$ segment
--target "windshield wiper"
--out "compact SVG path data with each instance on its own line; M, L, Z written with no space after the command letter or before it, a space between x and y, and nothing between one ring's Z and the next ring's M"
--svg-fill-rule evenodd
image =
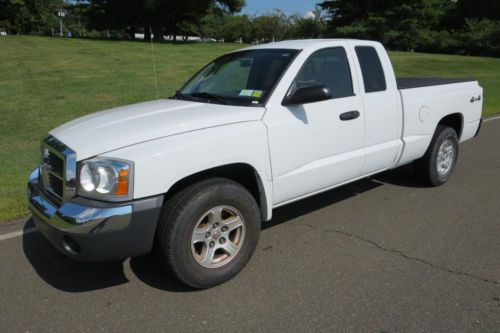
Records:
M180 90L176 90L175 93L176 94L172 97L179 100L183 100L187 99L187 96L179 91Z
M211 93L205 92L194 92L189 95L195 97L210 99L211 100L215 100L224 104L228 104L228 103L227 99L219 95Z

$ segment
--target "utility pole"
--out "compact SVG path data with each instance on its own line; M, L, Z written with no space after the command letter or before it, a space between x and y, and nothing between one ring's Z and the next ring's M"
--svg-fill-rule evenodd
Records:
M79 33L79 37L82 37L83 33L82 34L81 19L81 8L80 4L81 0L76 0L77 7L78 11L78 21Z
M58 15L60 19L60 37L63 37L63 18L65 17L65 13L62 8L61 10L58 11Z

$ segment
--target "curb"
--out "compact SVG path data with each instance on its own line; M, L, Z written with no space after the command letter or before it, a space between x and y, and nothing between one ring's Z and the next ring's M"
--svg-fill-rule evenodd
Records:
M27 222L31 219L31 215L29 215L22 218L17 219L8 221L0 221L0 235L1 235L17 231L22 230Z

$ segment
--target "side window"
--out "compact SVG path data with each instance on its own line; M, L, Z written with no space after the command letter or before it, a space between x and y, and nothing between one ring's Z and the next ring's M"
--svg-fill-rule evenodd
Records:
M337 98L353 96L353 90L352 79L348 59L344 48L340 47L334 47L320 50L315 52L307 59L294 81L290 89L288 94L292 94L297 89L304 86L321 84L326 86L329 90L333 98Z
M382 91L386 91L386 83L384 73L380 59L375 49L375 48L367 46L359 46L355 48L356 52L360 65L362 73L365 91L367 93Z

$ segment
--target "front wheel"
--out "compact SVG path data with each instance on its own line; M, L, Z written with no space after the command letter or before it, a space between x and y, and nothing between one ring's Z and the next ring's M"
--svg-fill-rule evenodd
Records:
M423 182L431 186L438 186L443 184L449 180L454 170L458 156L459 148L457 132L453 129L449 127L440 125L437 129L427 151L423 157L415 162L416 170Z
M229 280L239 272L249 260L256 247L260 231L260 212L253 196L241 185L233 181L222 178L214 178L194 184L176 194L168 201L163 210L159 223L157 234L157 251L164 266L176 276L183 283L195 288L209 288Z

